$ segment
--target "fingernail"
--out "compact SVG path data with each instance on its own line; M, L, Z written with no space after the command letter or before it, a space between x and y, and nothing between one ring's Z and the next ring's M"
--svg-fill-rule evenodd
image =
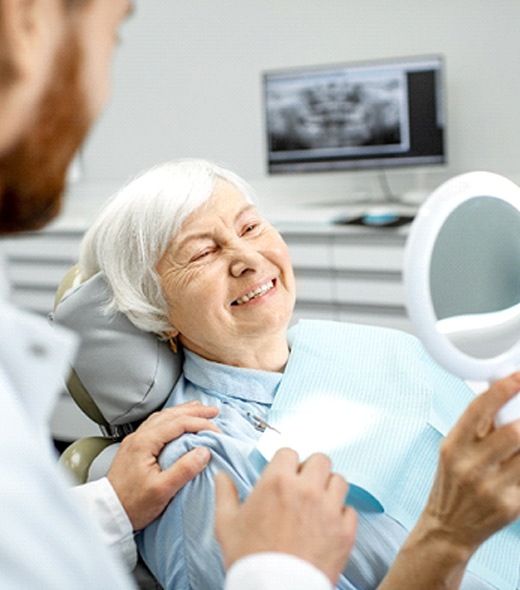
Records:
M209 449L208 449L204 447L197 447L194 451L195 453L203 463L208 463L211 457L211 453L210 453Z

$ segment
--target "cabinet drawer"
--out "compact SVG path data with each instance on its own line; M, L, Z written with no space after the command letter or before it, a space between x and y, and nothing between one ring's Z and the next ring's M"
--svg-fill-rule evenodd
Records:
M72 265L72 263L67 264L66 260L54 265L48 261L44 262L30 261L24 262L12 263L9 265L7 274L11 285L15 289L22 287L27 288L33 287L38 288L46 288L56 290L66 273Z
M397 281L374 279L352 278L352 279L341 277L337 279L336 288L336 297L338 303L350 303L371 305L392 306L404 306L404 289L402 283Z
M292 262L295 269L320 269L331 268L333 259L332 258L331 246L329 240L322 238L318 239L310 235L308 238L292 239L287 240Z
M333 253L333 260L334 268L341 270L346 270L400 272L402 271L403 257L403 247L398 244L387 244L383 247L379 245L339 243L335 245Z
M334 280L326 273L321 273L311 274L307 272L296 273L296 286L297 302L332 302L334 297Z
M19 238L13 238L6 240L2 243L2 248L6 256L9 261L28 260L62 260L68 263L70 261L77 261L79 251L80 237L72 234L54 235L56 234L44 234Z

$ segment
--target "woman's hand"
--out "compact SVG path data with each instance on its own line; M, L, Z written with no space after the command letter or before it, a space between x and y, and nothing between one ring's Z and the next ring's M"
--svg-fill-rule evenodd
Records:
M296 556L309 562L322 571L335 586L354 545L357 517L353 509L344 505L349 484L340 476L330 472L331 462L325 455L316 454L300 465L297 454L289 449L281 449L267 466L247 500L240 506L236 488L230 477L223 473L218 474L216 480L216 534L222 548L227 570L237 560L251 554L265 552L279 552Z
M520 517L520 420L496 429L494 423L496 412L520 390L520 372L496 383L473 401L442 444L437 473L426 508L399 553L392 567L381 585L379 590L397 590L405 587L409 590L443 590L459 588L469 559L482 543L502 528Z
M175 494L189 481L203 470L210 460L210 451L202 446L187 453L166 470L162 471L157 461L158 456L166 444L185 433L206 430L220 432L219 428L209 420L218 414L218 409L211 406L204 406L197 401L186 403L154 413L145 420L135 432L124 438L107 475L135 530L141 530L161 514Z
M454 546L470 555L490 536L520 516L520 419L495 430L494 421L497 411L520 390L520 372L497 382L487 391L476 398L442 444L437 475L425 513L431 523L450 538Z

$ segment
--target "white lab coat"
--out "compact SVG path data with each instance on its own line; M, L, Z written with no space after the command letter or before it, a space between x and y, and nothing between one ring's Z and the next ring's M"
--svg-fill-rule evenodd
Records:
M49 420L75 348L75 337L62 329L52 328L44 319L18 310L0 300L0 584L0 588L19 589L36 588L43 590L110 588L132 589L133 585L121 562L112 551L108 551L87 513L79 509L68 488L68 482L59 470L48 427Z

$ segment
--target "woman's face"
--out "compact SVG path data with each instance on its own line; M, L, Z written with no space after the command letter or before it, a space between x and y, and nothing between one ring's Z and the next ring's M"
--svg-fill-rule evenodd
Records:
M286 330L292 314L295 298L294 277L287 246L279 234L243 196L237 188L223 180L218 180L211 198L199 208L188 216L158 265L163 289L169 308L169 315L174 335L178 334L181 343L187 348L213 361L249 366L242 357L262 356L286 340Z

